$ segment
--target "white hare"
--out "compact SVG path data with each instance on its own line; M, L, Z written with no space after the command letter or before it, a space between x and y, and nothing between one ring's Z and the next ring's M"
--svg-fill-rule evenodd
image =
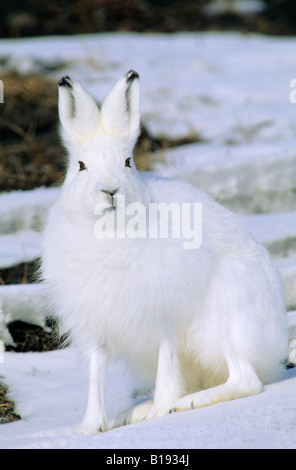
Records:
M265 249L256 242L239 219L203 193L182 182L162 178L152 173L139 173L133 164L132 151L140 129L139 75L131 70L117 82L100 108L79 84L65 76L59 81L59 110L62 137L69 152L68 170L59 198L50 211L44 234L43 257L43 275L48 288L51 303L60 318L63 331L69 332L72 340L88 358L90 371L88 404L80 429L85 434L108 430L104 401L107 359L117 356L125 357L133 369L154 381L155 390L153 399L119 414L114 422L115 426L162 415L174 411L186 410L259 393L263 384L279 379L284 369L282 362L286 357L288 348L287 326L282 282ZM145 208L154 203L202 204L202 241L195 248L185 249L183 236L153 237L122 235L115 223L113 236L99 236L95 224L107 214L114 216L121 206L123 197L127 211L126 228L135 212L127 210L135 203Z

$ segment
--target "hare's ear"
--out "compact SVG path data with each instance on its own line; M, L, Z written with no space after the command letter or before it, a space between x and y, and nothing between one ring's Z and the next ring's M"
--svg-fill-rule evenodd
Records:
M140 129L140 111L139 88L139 74L131 69L127 74L122 77L111 91L104 101L101 109L102 123L105 133L119 138L132 150L133 147L138 137Z
M100 127L100 111L94 99L76 82L65 76L58 82L59 88L59 114L61 125L61 134L65 143L69 148L70 151L74 151L90 139L99 133Z

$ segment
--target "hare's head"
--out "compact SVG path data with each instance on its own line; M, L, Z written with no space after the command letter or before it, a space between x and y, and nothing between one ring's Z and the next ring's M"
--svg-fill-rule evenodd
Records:
M97 202L109 204L116 200L116 196L123 195L128 197L135 185L137 171L133 162L132 151L139 134L140 126L139 77L135 71L131 70L119 80L104 101L100 108L91 96L76 82L65 76L59 82L59 113L61 125L61 135L69 153L69 163L65 185L73 204L77 207L87 204L90 211Z

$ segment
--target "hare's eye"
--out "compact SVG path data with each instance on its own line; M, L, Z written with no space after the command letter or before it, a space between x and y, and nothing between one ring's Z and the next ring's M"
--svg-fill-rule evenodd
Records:
M78 164L79 162L79 171L82 171L86 169L86 167L83 161L79 161Z
M125 167L127 167L131 168L131 158L130 157L126 159L125 162Z

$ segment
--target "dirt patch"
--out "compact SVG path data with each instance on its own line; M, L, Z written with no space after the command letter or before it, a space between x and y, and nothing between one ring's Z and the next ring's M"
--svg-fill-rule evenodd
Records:
M10 268L0 269L0 285L19 284L23 284L35 282L36 278L36 274L38 267L38 260L32 262L22 263L16 266Z
M38 326L19 321L12 322L8 326L9 331L16 346L6 346L6 351L25 352L33 351L37 352L54 350L60 348L64 339L59 337L57 324L53 319L49 318L47 322L50 331L46 331L42 328ZM38 282L38 279L36 273L39 267L39 260L34 260L36 261L21 264L8 268L0 270L0 285L24 284Z
M1 107L0 125L1 129L0 146L0 191L8 191L16 189L28 190L43 185L48 186L62 179L64 163L63 150L58 137L57 126L58 119L57 108L57 87L54 81L43 76L35 75L22 76L15 73L8 73L1 77L4 84L5 94L4 102Z
M14 412L15 408L13 401L8 398L8 393L9 387L4 386L0 383L0 424L16 421L22 418Z
M55 350L61 348L61 341L56 333L54 325L53 326L52 332L48 332L44 331L41 327L35 325L31 325L20 321L12 322L8 327L9 331L15 343L15 346L7 346L5 351L24 352L41 352Z
M38 0L11 0L1 5L0 28L0 37L27 37L31 36L79 34L118 31L155 32L163 32L190 31L225 30L271 34L295 35L296 31L296 5L294 0L261 0L265 7L262 11L244 14L235 9L234 4L231 0L218 3L218 8L211 8L212 1L208 0L82 0L52 0L46 3Z

